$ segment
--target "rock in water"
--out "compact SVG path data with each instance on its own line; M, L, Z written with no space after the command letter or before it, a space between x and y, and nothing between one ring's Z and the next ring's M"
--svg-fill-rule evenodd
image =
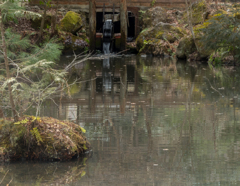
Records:
M39 117L29 116L20 119L22 120L18 122L14 122L11 120L0 120L0 146L3 150L2 155L4 155L4 159L14 160L21 159L52 160L64 160L71 159L90 150L90 144L84 135L85 129L74 123L67 121L61 121L53 118L47 117Z

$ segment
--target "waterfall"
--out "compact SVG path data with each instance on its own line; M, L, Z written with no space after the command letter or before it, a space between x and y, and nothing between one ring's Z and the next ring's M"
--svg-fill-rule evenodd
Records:
M104 54L109 54L111 51L111 45L113 34L113 25L112 20L109 19L105 21L103 27L103 50Z
M103 40L103 50L104 54L109 54L110 52L110 42L104 42Z

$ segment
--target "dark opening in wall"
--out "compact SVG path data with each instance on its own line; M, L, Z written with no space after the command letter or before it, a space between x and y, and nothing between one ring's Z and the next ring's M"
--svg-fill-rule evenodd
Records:
M128 38L134 38L135 36L135 17L133 13L132 12L128 12L129 25L128 28Z
M97 12L96 15L96 32L98 33L102 33L103 21L103 13L101 12ZM114 33L120 33L120 21L116 21L118 22L114 22ZM112 12L106 12L106 14L112 14Z
M126 37L129 37L134 38L135 36L135 17L133 13L132 12L128 12L129 23L128 30L128 36ZM103 13L101 12L97 12L96 15L96 32L98 33L102 33L103 21ZM120 21L116 21L118 22L114 22L114 33L119 33L121 32ZM106 12L106 14L112 14L112 12Z

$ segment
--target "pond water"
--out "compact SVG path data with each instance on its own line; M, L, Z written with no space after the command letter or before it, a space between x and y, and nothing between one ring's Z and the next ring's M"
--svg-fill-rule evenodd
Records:
M56 98L54 102L47 102L42 109L42 115L71 120L84 127L87 131L86 135L91 143L93 151L87 156L78 160L67 162L18 162L0 165L0 183L3 178L2 186L7 184L14 185L58 185L111 186L115 185L154 186L181 186L204 185L219 186L240 185L240 95L240 69L227 68L223 69L211 68L205 65L195 63L187 64L174 60L148 57L130 56L114 58L84 62L78 65L71 72L71 83L77 78L80 82L70 87L71 98L63 97L60 103L60 97ZM65 62L71 59L63 58Z

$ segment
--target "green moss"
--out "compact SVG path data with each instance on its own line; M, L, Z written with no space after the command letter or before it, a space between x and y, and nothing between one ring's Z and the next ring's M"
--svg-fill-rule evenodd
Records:
M53 118L45 118L47 117L37 119L33 116L26 116L22 122L15 123L12 121L7 120L1 125L0 136L0 147L4 147L8 152L11 159L20 158L32 158L36 159L41 158L46 159L70 159L77 154L89 149L90 145L83 134L81 128L77 125L73 123L66 121L60 121Z
M70 32L72 33L79 29L82 25L82 20L79 14L75 13L76 12L69 11L61 21L60 24L60 29L63 31Z
M156 34L155 38L158 39L162 39L164 37L162 37L164 33L164 31L160 31Z
M177 26L171 25L173 24L164 23L162 24L158 24L157 26L148 28L143 31L145 32L141 32L137 38L136 41L137 50L141 53L147 53L155 55L161 55L166 54L171 55L176 51L174 42L181 39L186 33L187 32Z
M196 51L196 48L192 37L187 36L183 38L180 41L176 51L176 54L178 58L188 58L189 55Z
M193 18L191 20L191 21L193 25L196 25L203 22L204 20L203 15L207 10L207 5L205 1L206 0L201 0L200 2L194 3L192 5L183 15L183 21L186 23L188 23L188 19L188 15L187 11L191 11L192 12L192 16L189 15L189 17Z

